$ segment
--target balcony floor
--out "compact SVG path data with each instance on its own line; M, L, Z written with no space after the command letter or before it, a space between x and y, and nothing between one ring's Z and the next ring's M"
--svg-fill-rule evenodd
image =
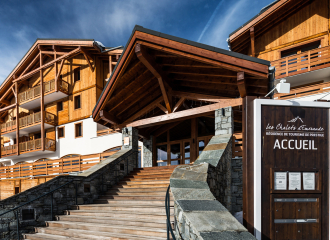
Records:
M41 131L41 123L39 123L37 124L28 126L20 129L20 136L25 135L27 135L29 133ZM10 138L11 139L15 138L16 136L16 130L13 130L13 131L6 133L2 133L1 136ZM53 125L45 123L45 129L48 129L54 127Z
M35 150L33 151L21 153L18 157L17 155L7 156L1 158L1 161L6 161L11 160L22 159L28 157L35 157L35 159L38 159L44 157L46 158L47 156L48 155L55 152L55 151L46 150L44 151L39 150Z
M47 104L54 101L64 98L68 96L67 94L60 91L57 92L53 91L52 92L46 93L44 96L44 104ZM27 109L33 109L39 107L40 107L40 97L39 97L29 101L25 102L21 104L20 103L20 107Z

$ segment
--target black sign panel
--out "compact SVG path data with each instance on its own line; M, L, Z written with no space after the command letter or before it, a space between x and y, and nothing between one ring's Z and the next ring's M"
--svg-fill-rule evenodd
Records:
M262 182L262 227L263 239L280 239L276 236L285 236L285 231L290 231L289 235L294 239L321 239L321 236L328 236L328 172L329 142L328 138L329 132L328 126L329 122L329 109L325 108L296 107L280 106L262 106L261 124ZM291 203L275 204L274 199L277 197L290 199L295 198L298 193L300 198L311 198L316 197L321 200L314 206L315 214L312 216L318 216L316 224L309 228L313 232L304 231L304 234L299 230L295 233L299 226L293 226L292 224L301 224L299 221L287 226L282 223L285 219L300 219L298 212L303 211L307 212L311 203ZM281 212L287 214L281 221L281 216L276 213ZM282 190L277 192L275 184ZM279 208L278 206L283 209L275 209L275 205ZM288 182L283 184L282 180ZM313 184L315 178L315 188ZM303 224L309 224L308 221ZM319 209L315 209L317 205ZM323 216L319 216L319 212Z

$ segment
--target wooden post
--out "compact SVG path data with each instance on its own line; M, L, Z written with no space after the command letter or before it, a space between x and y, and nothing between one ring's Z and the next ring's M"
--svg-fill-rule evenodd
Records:
M251 53L252 57L255 57L255 40L254 31L254 27L251 27L250 30L251 46Z
M191 146L191 153L190 159L191 163L195 161L197 159L198 145L197 139L198 135L197 122L197 118L193 118L192 120L191 118L191 135L192 139Z
M81 156L79 154L79 171L81 171Z
M19 144L19 111L18 94L18 84L19 83L15 82L15 88L16 94L15 98L16 104L16 141L17 147L16 145L17 151L17 155L20 155ZM15 76L14 77L15 79Z
M286 57L286 76L288 76L288 57Z
M310 59L311 61L310 49L308 52L308 71L310 71Z
M58 73L57 75L58 69L58 63L59 62L55 61L55 66L54 64L55 72L55 92L58 92L58 76L57 78ZM56 60L57 56L56 52L56 48L57 47L53 46L54 54L54 60Z
M258 97L252 96L248 96L243 98L242 125L243 157L243 204L243 225L247 228L250 233L254 234L254 173L254 165L253 148L254 144L253 139L254 134L253 111L254 113L253 105L253 101Z
M113 69L112 62L112 55L110 55L109 58L109 79L111 75L113 70L112 67Z
M45 137L44 120L44 86L43 73L43 69L41 68L43 64L43 57L41 53L40 54L40 85L41 83L40 87L41 95L40 101L41 107L41 150L44 151L45 149Z

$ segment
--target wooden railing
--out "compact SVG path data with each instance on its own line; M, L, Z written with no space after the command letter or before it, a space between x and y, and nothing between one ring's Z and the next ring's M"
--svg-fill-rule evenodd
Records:
M19 118L19 125L20 129L28 126L36 124L41 122L41 112L36 112L38 113L35 113L22 117ZM16 129L16 120L14 120L3 124L1 124L1 130L2 134ZM53 114L48 112L45 112L45 123L47 123L55 126L56 124L56 115Z
M297 54L274 61L271 62L271 66L275 66L276 70L275 75L276 79L280 78L294 75L315 70L323 68L330 66L330 46L325 46L327 47L313 49L299 54Z
M11 155L16 155L17 153L17 145L15 144L13 145L5 146L1 147L1 157L3 157Z
M280 94L278 93L274 95L274 99L278 99L280 100L296 98L305 96L323 93L328 92L330 92L330 82L326 82L324 83L316 84L302 87L298 88L294 88L290 90L290 93L286 94Z
M97 136L101 136L111 134L116 132L112 129L103 129L105 130L101 130L97 131Z
M234 133L232 137L232 156L233 158L238 157L242 157L243 149L243 144L242 133Z
M19 149L20 153L30 152L33 151L40 150L42 146L41 147L42 139L40 138L41 139L37 139L20 143L19 144ZM45 150L55 151L56 149L56 144L55 140L49 139L50 138L45 138Z
M18 99L19 103L26 102L38 97L41 95L41 86L39 85L35 87L34 87L23 92L18 94ZM50 80L52 81L45 82L44 85L44 94L55 90L55 80ZM69 88L69 87L68 83L62 80L58 80L58 90L68 94Z
M74 157L49 160L31 163L27 163L16 165L0 167L0 178L2 179L22 177L27 177L64 174L75 172L79 172L84 171L95 165L101 161L117 152L118 150L114 151L105 153L86 155L78 156Z

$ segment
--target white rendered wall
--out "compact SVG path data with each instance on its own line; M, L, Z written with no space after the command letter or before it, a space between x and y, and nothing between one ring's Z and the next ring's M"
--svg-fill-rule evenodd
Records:
M107 135L97 137L97 123L91 118L86 119L62 125L56 127L56 152L52 153L41 153L41 151L36 152L36 155L29 157L24 157L24 153L15 159L7 158L1 158L0 162L2 162L6 165L11 165L23 161L33 162L34 161L41 158L45 158L56 159L64 156L68 154L76 154L85 155L90 154L101 153L107 149L122 145L122 137L121 133L115 133ZM83 137L75 138L75 123L79 123L82 122L82 131ZM64 127L65 137L58 139L57 132L58 134L57 127Z

